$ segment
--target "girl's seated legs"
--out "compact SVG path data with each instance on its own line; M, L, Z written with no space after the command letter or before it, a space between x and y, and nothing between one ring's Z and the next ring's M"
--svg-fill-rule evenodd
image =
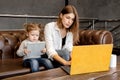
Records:
M47 69L50 69L54 68L51 62L48 58L37 58L38 61L40 66L44 66L46 70Z
M47 69L52 69L53 67L53 66L50 60L46 58L30 58L32 59L28 59L24 60L23 65L26 67L30 67L31 68L31 72L35 72L39 71L39 67L42 66L44 66L46 70Z
M39 71L39 64L37 60L33 58L32 59L28 59L24 60L23 65L23 66L28 67L30 67L31 71L31 72L35 72Z

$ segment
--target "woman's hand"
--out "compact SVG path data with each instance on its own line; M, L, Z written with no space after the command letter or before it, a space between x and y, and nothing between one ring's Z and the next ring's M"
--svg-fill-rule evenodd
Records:
M65 60L64 65L71 65L71 61L66 61Z
M53 57L54 59L64 65L71 65L71 61L67 61L61 57L57 54L56 53Z

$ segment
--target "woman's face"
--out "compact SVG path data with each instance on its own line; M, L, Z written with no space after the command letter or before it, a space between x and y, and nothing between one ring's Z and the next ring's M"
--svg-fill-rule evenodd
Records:
M62 15L64 14L60 14L60 15L62 22L62 23L65 28L69 28L73 23L75 18L75 15L73 13L70 13L66 14Z
M29 32L28 35L28 39L33 42L38 41L39 37L39 30L33 30Z

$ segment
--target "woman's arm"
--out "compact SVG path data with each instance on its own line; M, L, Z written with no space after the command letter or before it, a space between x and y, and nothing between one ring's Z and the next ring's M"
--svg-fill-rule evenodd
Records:
M44 31L45 37L46 49L48 57L51 59L53 58L53 55L57 54L57 53L54 48L53 43L53 34L52 36L54 26L53 23L48 23L45 27Z
M61 57L57 54L56 53L53 57L54 59L64 65L71 65L71 61L67 61Z

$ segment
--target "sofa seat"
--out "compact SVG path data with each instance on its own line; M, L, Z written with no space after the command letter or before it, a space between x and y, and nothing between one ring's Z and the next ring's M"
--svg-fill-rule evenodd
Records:
M5 59L1 61L0 62L0 78L4 78L13 76L23 74L25 74L30 72L30 68L26 68L22 66L22 59L20 58L16 59ZM40 67L40 70L43 70L44 68L45 67Z

